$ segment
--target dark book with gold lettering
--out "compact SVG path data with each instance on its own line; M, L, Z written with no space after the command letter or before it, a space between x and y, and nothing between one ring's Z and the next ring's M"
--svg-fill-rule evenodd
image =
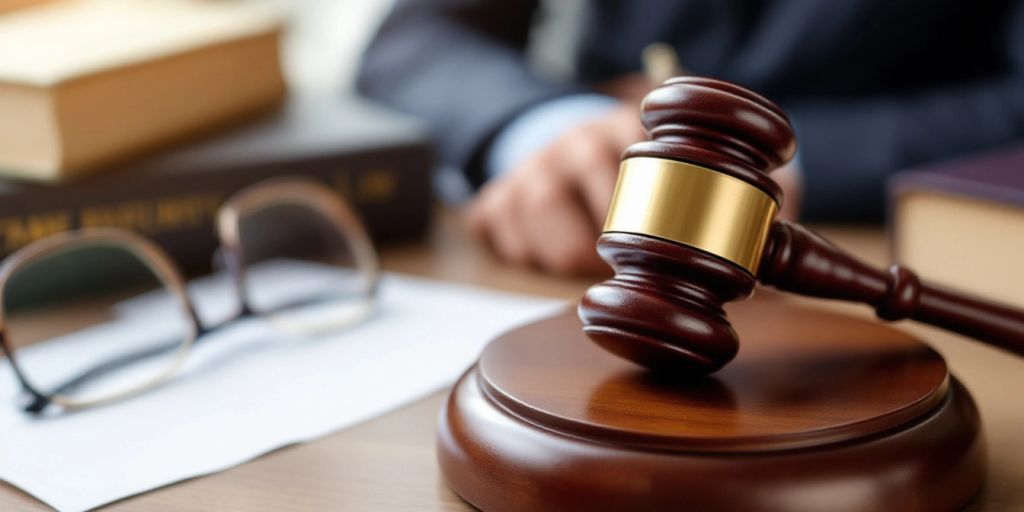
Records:
M423 125L405 116L352 97L295 95L287 100L281 110L206 139L100 175L57 185L18 183L0 184L0 251L4 256L32 241L58 231L91 226L115 226L151 237L191 273L208 269L216 241L213 215L229 195L252 183L279 176L304 176L327 184L352 203L377 242L416 237L424 232L432 210L431 150Z

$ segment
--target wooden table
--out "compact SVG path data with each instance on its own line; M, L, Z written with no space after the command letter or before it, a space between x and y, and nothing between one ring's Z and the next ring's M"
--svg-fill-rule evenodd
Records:
M471 509L445 486L439 475L434 456L434 434L438 412L445 395L440 393L378 418L307 444L284 448L224 472L187 481L118 502L102 510L119 511L180 511L184 510L253 511L326 510L458 511ZM930 342L948 358L953 371L972 392L981 410L989 449L989 474L986 487L966 510L975 511L1024 511L1024 360L931 328L908 324L900 326ZM467 238L454 214L442 213L434 230L424 242L384 249L383 260L387 270L499 288L506 290L575 300L593 280L561 279L500 265ZM848 250L878 265L888 263L883 233L875 228L823 227L818 230ZM10 486L0 484L0 511L47 510L44 505ZM866 308L793 299L864 317L872 316Z

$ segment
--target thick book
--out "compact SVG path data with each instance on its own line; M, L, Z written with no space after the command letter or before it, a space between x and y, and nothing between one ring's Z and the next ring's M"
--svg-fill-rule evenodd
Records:
M130 230L151 237L191 273L208 269L216 243L214 217L219 206L234 192L262 180L283 176L307 177L328 185L354 206L377 243L412 238L425 232L432 210L432 154L425 126L414 119L360 99L329 95L292 95L279 111L187 146L178 148L126 167L66 184L46 185L23 183L0 184L0 252L4 255L51 233L83 227L111 226Z
M190 0L61 0L11 10L0 18L0 175L29 180L52 182L106 168L169 143L188 138L279 102L286 91L279 56L282 21L280 15L249 3Z
M1024 144L988 154L959 159L930 167L898 174L890 182L890 222L894 256L925 278L942 285L1024 308L1024 177Z

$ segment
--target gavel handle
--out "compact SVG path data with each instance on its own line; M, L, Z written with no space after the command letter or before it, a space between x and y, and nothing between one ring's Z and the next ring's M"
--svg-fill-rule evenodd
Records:
M948 329L1024 356L1024 311L963 295L923 284L913 272L903 266L895 265L884 271L866 265L803 226L779 220L772 227L760 265L759 281L782 290L810 296L866 303L874 307L879 317L888 320L911 319Z

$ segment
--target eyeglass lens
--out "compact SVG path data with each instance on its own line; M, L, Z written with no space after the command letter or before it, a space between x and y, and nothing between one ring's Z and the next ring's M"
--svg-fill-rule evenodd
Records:
M179 364L190 340L191 321L178 296L162 282L141 256L122 246L91 243L70 246L33 260L13 273L4 288L4 313L7 324L7 339L16 355L16 362L24 377L35 390L65 405L85 405L110 399L145 387L159 380Z
M239 218L239 235L245 275L244 288L249 304L256 313L264 315L278 328L305 333L319 332L340 327L361 317L368 312L374 279L360 264L355 244L362 242L346 236L343 227L311 205L285 202L267 205L245 213Z

